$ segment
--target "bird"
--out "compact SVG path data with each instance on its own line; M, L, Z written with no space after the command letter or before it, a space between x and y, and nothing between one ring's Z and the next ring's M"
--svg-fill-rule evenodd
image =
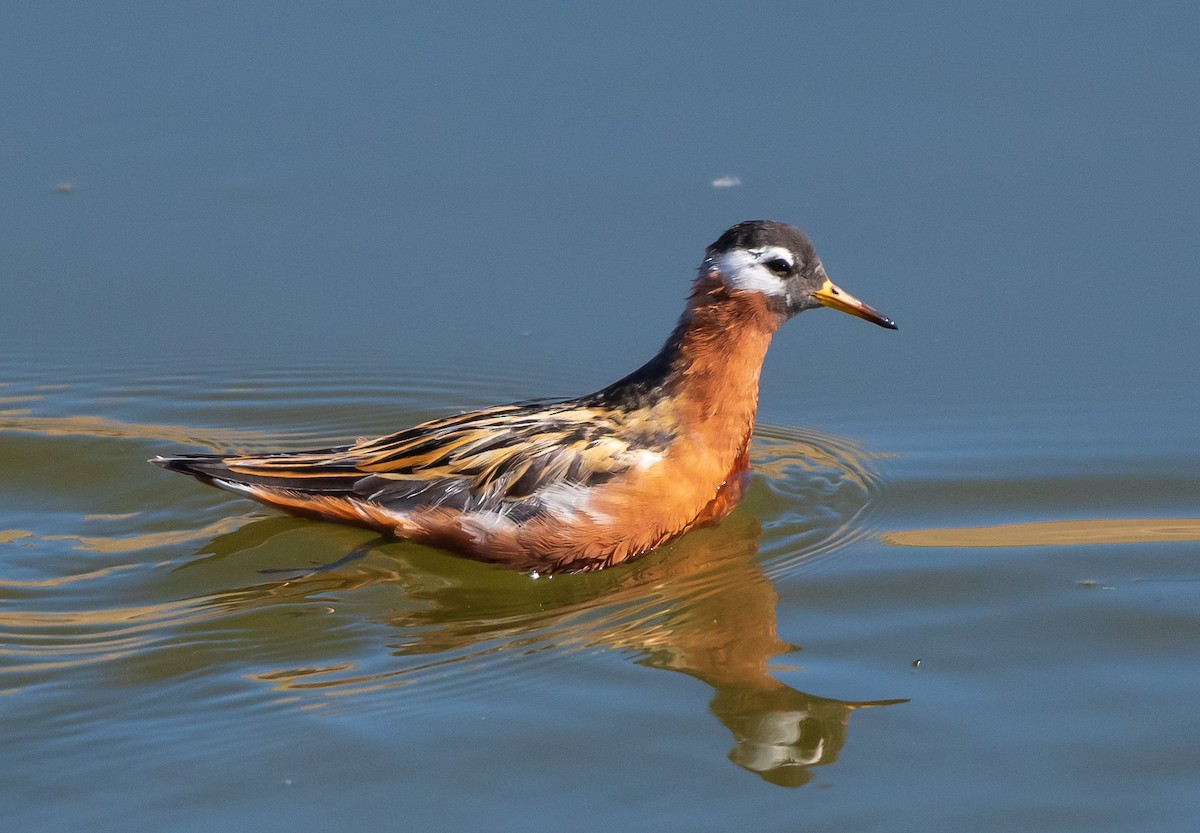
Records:
M760 371L772 337L782 324L805 310L826 306L894 330L895 322L832 283L807 234L789 223L751 219L730 227L707 247L680 318L661 349L640 368L593 393L575 398L525 401L445 416L384 436L319 450L274 453L155 456L150 462L293 515L347 523L482 561L539 574L594 571L629 561L694 528L715 523L735 507L748 481L750 444L757 411Z

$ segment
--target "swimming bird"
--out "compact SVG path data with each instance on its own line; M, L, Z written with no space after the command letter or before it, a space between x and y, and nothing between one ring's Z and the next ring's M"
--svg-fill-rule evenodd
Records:
M237 455L155 456L153 463L292 514L356 524L481 560L532 572L576 572L600 569L632 559L695 527L718 520L736 506L746 482L761 368L771 337L783 323L802 311L824 305L894 330L894 322L833 284L805 233L781 222L754 220L729 227L706 251L679 321L659 352L639 369L594 393L566 400L522 402L440 418L382 437L314 451Z

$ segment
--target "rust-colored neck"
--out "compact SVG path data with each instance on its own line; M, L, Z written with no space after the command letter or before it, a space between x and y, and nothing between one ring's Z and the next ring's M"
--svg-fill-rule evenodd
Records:
M729 293L716 279L701 279L695 286L686 311L667 346L671 353L667 384L674 392L681 414L694 436L719 453L734 458L746 447L756 415L760 372L772 336L781 323L780 316L769 309L763 295L752 292Z

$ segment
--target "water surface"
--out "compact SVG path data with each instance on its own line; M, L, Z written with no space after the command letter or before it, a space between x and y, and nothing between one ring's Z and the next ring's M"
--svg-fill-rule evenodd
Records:
M24 831L390 828L576 830L1031 830L1194 831L1200 818L1195 693L1200 685L1200 408L1196 215L1200 217L1200 23L1193 3L1019 3L987 8L691 4L330 7L39 3L0 10L0 784L7 826ZM895 334L828 311L806 313L779 333L767 362L749 493L735 514L632 563L600 574L532 578L341 526L289 518L146 464L155 453L324 446L477 405L593 391L641 364L667 336L704 247L731 223L758 216L805 226L837 283L898 320Z
M1188 692L1195 686L1198 519L1185 515L1197 483L1195 457L1169 464L1141 453L1098 467L1097 452L969 455L936 447L895 451L817 430L761 425L755 438L753 482L743 505L718 527L693 533L626 567L589 575L534 578L336 525L290 518L146 465L146 457L172 449L299 447L335 441L347 409L366 433L514 392L530 378L419 378L314 367L303 374L216 368L177 376L151 363L75 380L62 368L8 369L0 431L5 487L3 669L11 789L59 798L27 804L22 821L34 827L71 817L113 827L129 812L169 827L289 813L294 801L317 802L304 816L317 825L389 783L397 785L369 816L400 806L417 819L474 818L428 794L446 779L468 781L484 803L511 789L542 813L593 799L566 771L629 794L653 771L657 788L640 799L687 818L686 801L740 800L767 785L818 789L800 805L806 813L840 813L838 795L866 795L870 806L924 806L911 792L955 782L964 789L938 798L940 811L974 825L981 806L1004 810L964 788L981 772L1000 770L1040 794L1045 818L1102 820L1114 807L1089 785L1134 782L1143 800L1180 808L1191 800ZM763 824L796 809L779 793L754 797ZM957 425L958 441L983 447L986 427ZM892 418L874 431L923 433Z

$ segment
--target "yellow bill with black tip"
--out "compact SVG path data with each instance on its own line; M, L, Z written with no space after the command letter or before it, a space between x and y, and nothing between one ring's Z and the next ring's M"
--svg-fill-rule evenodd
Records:
M889 318L853 296L836 286L830 279L826 278L822 286L813 295L822 305L863 319L889 329L898 329L897 325Z

